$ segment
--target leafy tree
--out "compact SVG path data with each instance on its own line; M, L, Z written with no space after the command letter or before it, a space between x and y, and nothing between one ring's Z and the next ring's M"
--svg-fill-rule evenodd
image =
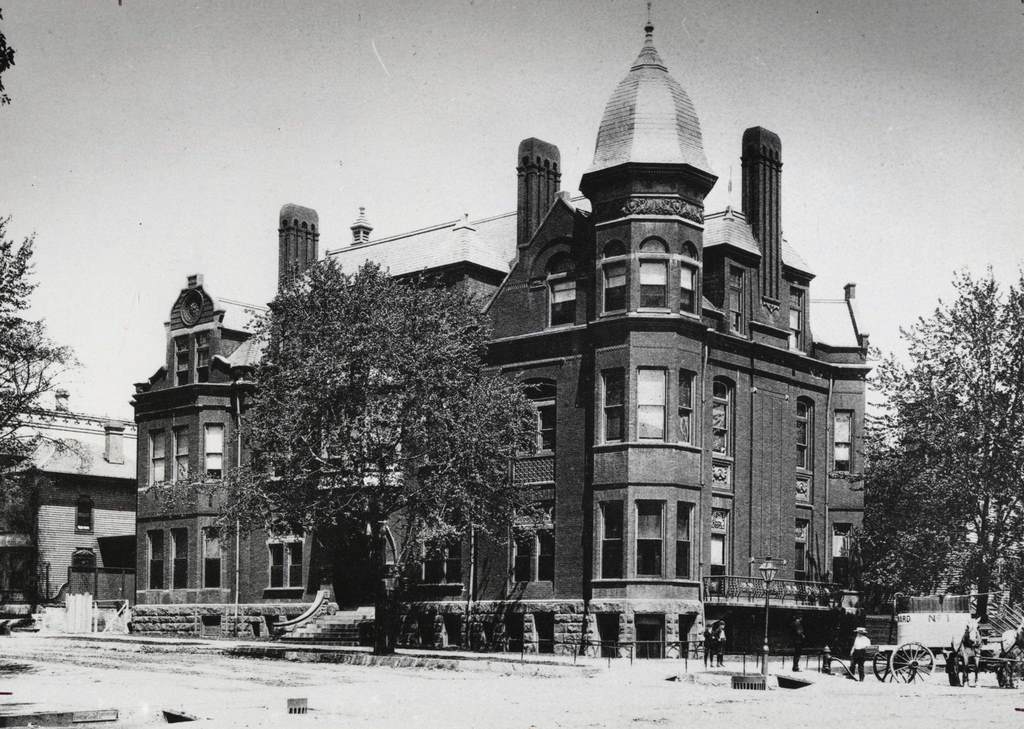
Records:
M0 218L0 466L7 467L18 463L33 451L38 437L25 434L19 427L23 415L38 407L42 396L55 388L59 377L75 362L69 348L57 345L49 339L43 322L26 319L23 313L28 309L31 295L36 285L32 280L31 258L34 238L28 237L19 244L7 237L6 230L10 218Z
M255 375L255 391L245 418L244 439L252 454L252 465L226 476L227 505L221 520L284 532L311 531L369 551L376 583L375 652L386 653L394 649L395 587L399 589L407 567L419 562L424 542L460 537L468 531L503 534L515 519L531 512L533 493L510 479L512 458L535 447L534 412L519 383L486 370L483 358L489 333L479 301L456 290L393 279L371 262L350 276L328 261L312 268L302 280L277 296L255 334L265 343L263 359Z
M866 490L865 545L869 579L891 591L930 592L952 578L954 588L976 587L981 594L1020 579L1016 555L1024 535L1024 275L1004 293L990 270L980 279L961 272L954 280L956 298L949 304L940 301L934 313L901 332L909 350L906 364L890 355L876 371L875 385L885 398L885 410L869 428ZM987 601L982 597L978 607L983 612Z
M8 45L2 30L0 30L0 105L10 104L10 98L5 92L4 86L2 80L2 75L14 65L14 60L15 50ZM0 10L0 20L2 20L2 10Z

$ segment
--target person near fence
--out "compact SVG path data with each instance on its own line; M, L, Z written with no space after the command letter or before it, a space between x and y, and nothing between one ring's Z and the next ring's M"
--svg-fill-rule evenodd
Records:
M717 623L717 628L715 642L717 665L719 667L724 667L724 653L726 642L726 624L724 620L719 620Z
M793 658L792 671L796 672L800 671L800 661L802 654L805 638L805 632L802 623L802 618L796 615L791 624L791 628L793 639Z
M859 681L864 681L865 672L864 665L867 649L871 646L871 642L869 638L865 627L859 627L855 629L855 636L851 651L851 666L850 670L851 676L859 676Z
M715 630L717 622L707 624L703 633L703 656L705 669L708 667L709 661L713 664L716 652L715 643Z

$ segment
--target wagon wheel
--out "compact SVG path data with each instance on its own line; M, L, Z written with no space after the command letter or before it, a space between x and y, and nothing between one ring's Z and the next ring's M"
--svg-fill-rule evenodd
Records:
M900 645L892 654L889 663L889 668L894 680L898 682L909 683L926 680L934 669L935 663L933 654L927 647L915 642Z
M880 681L891 681L893 677L890 672L889 665L891 654L887 651L877 651L873 658L872 667L875 677Z

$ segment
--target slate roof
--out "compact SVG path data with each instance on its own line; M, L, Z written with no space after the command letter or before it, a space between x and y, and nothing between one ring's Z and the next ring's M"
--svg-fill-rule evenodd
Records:
M760 249L750 226L742 212L728 207L724 210L705 215L704 249L718 245L729 244L760 257ZM781 249L783 264L793 269L813 275L812 271L806 262L787 240L783 239Z
M215 310L224 310L223 325L231 329L242 331L250 331L252 321L255 315L267 312L267 307L241 302L236 300L214 297Z
M242 368L250 368L259 363L265 348L265 340L254 337L250 337L240 344L231 354L226 356L218 355L214 356L213 359L220 362L229 369Z
M517 222L515 211L474 221L456 220L397 235L327 251L326 256L339 262L346 272L353 272L367 261L372 260L395 276L428 270L461 262L473 263L506 274L515 252Z
M856 348L860 346L857 335L857 324L855 312L848 301L844 299L811 299L808 324L813 341L836 347L849 347Z
M693 103L682 87L669 73L653 44L653 25L647 23L645 44L626 77L620 82L607 103L599 129L591 171L607 168L628 162L681 163L706 171L710 169L703 147L700 125Z
M124 463L109 463L104 457L106 436L104 426L108 419L94 416L56 411L45 411L25 416L18 433L27 436L41 435L45 438L39 444L31 459L32 465L40 471L106 478L117 478L136 481L136 427L130 423L118 420L124 426L122 450ZM54 440L66 441L70 447L62 448Z

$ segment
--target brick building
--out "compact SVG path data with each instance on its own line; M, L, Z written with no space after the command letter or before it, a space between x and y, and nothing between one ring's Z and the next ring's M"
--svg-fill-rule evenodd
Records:
M849 539L863 517L858 477L868 342L856 318L854 285L834 300L811 298L812 270L781 234L781 141L760 126L747 130L740 141L743 210L704 211L704 200L717 180L706 160L696 110L655 49L650 24L642 50L608 102L598 133L593 163L580 182L583 197L562 193L558 147L534 138L522 141L516 155L517 211L473 221L465 219L376 240L363 210L352 227L352 244L325 253L349 271L372 259L398 277L423 272L485 296L494 331L489 357L494 370L513 374L528 384L537 406L539 452L516 465L515 477L539 485L549 508L547 524L511 529L507 543L485 543L469 534L462 543L429 548L402 635L409 642L509 645L643 641L642 651L659 656L669 643L699 632L707 618L728 617L734 641L752 643L759 630L764 596L754 560L768 555L787 560L771 594L777 609L803 613L810 631L824 630L846 580ZM183 290L171 311L165 366L135 395L140 437L140 486L174 469L178 428L188 428L184 455L192 462L210 452L200 437L208 423L222 423L223 458L234 459L236 417L244 411L244 368L255 360L241 328L230 329L219 318L218 305L196 280ZM283 283L317 259L318 222L314 211L287 204L279 216L279 280ZM188 550L202 549L203 521L215 506L199 506L176 522L152 514L139 498L139 573L146 574L145 554L169 554L176 529L188 529ZM274 548L259 542L242 551L240 601L268 600ZM176 586L166 563L159 587L140 586L139 602L204 602L207 592L192 589L201 559ZM233 597L223 581L216 599ZM158 531L159 549L144 541ZM194 368L207 361L204 380Z
M3 479L16 479L24 485L24 498L0 515L0 612L9 614L26 613L34 605L56 598L63 591L89 592L99 599L134 599L135 499L135 428L130 423L68 411L66 396L59 395L56 409L29 412L20 420L19 437L35 439L36 446L29 459L4 475Z
M240 441L240 427L252 385L245 377L259 356L247 326L262 307L212 296L200 275L190 276L172 305L167 323L164 362L145 382L136 383L133 402L136 422L142 434L138 441L137 604L133 621L140 632L191 633L238 622L259 636L269 617L295 615L311 600L319 585L309 585L311 542L305 535L272 536L263 532L240 534L219 530L214 523L221 495L192 498L167 505L152 486L165 482L203 480L215 481L247 455ZM296 216L294 225L282 225L280 248L289 251L289 259L308 265L316 249L317 224L315 211L288 205L281 212ZM289 275L289 267L282 263L281 276Z

